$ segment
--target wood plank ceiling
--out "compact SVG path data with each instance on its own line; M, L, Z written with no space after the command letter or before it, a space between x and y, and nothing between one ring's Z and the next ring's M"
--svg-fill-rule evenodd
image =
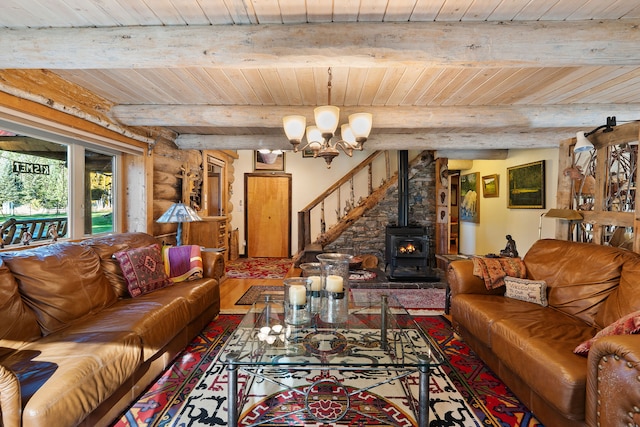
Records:
M281 128L282 115L303 113L311 123L313 106L327 104L327 68L332 67L331 104L341 107L344 122L349 112L366 111L374 113L374 125L367 149L418 149L460 150L558 146L560 140L604 124L607 116L616 115L619 122L640 119L640 4L633 0L241 0L4 0L0 17L0 64L7 70L46 70L107 100L111 108L105 114L121 125L138 127L159 126L174 131L179 147L221 149L290 148ZM10 83L0 79L0 90L10 91Z

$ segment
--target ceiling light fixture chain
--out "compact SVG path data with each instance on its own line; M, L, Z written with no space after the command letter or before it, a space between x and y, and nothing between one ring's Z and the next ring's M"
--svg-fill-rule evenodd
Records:
M356 113L349 115L349 123L341 125L340 137L333 141L340 117L340 108L331 105L332 75L332 69L328 67L327 96L328 104L314 109L315 125L306 126L306 117L302 115L284 116L283 121L284 131L295 152L309 150L313 151L313 156L323 158L330 169L332 159L339 155L338 147L348 156L352 156L354 150L363 150L363 144L367 141L372 125L372 113ZM299 150L299 146L306 133L307 143Z

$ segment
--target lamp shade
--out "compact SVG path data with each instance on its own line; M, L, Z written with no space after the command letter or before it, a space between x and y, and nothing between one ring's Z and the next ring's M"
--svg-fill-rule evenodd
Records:
M283 118L283 125L285 133L289 141L296 141L300 142L304 135L306 123L306 117L299 115L291 115Z
M584 132L583 131L579 131L576 135L576 144L574 147L574 153L578 153L593 150L594 148L593 144L587 139Z
M173 204L161 217L156 220L156 222L161 223L176 223L189 222L202 221L202 219L191 207L184 204L180 202Z
M349 115L349 124L353 133L356 138L368 138L372 127L372 114L368 113L357 113Z
M347 143L352 148L357 146L356 138L349 124L345 124L341 125L341 139Z
M338 126L339 118L339 113L340 111L338 107L329 105L318 107L314 109L315 123L318 128L322 134L334 134Z

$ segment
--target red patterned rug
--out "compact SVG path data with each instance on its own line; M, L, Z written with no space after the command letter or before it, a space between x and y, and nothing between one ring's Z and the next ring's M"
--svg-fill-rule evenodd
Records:
M446 358L443 369L450 381L464 398L467 404L473 411L476 418L485 426L500 426L541 427L540 423L489 368L461 341L456 338L447 319L440 316L421 316L415 318L423 329L435 339ZM215 361L219 350L240 321L243 315L221 315L217 320L212 322L185 350L175 361L171 368L118 420L112 425L115 427L167 427L173 425L178 411L200 379ZM222 420L206 419L206 415L202 413L202 422L212 426L225 424ZM212 405L222 405L226 398L226 393L219 395L219 402L211 402ZM458 425L453 423L440 425Z
M291 268L293 261L288 258L239 258L236 260L226 262L225 270L227 278L250 279L283 279Z

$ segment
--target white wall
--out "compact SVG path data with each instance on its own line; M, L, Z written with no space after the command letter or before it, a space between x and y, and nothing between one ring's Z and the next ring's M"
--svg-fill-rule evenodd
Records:
M489 253L497 253L507 245L505 237L508 233L513 237L517 244L518 251L522 257L539 237L540 216L549 209L555 207L558 177L558 163L559 149L510 150L508 158L504 160L475 160L471 169L461 171L461 174L479 172L480 177L493 174L499 174L499 198L488 198L480 197L480 224L465 222L460 222L459 243L460 253L483 255ZM507 168L537 161L545 159L545 209L507 209L507 194L508 188ZM555 234L556 220L544 218L542 222L542 238L553 238Z
M331 169L327 169L325 161L319 158L303 158L301 153L285 152L285 172L292 175L292 212L291 251L292 255L297 253L298 239L298 228L297 213L305 207L332 184L369 156L371 151L354 152L351 158L342 153L332 161ZM231 228L239 230L240 254L245 254L244 213L244 174L253 172L253 159L254 151L246 150L238 150L239 157L234 163L234 174L233 193L230 198L235 210L232 215Z

